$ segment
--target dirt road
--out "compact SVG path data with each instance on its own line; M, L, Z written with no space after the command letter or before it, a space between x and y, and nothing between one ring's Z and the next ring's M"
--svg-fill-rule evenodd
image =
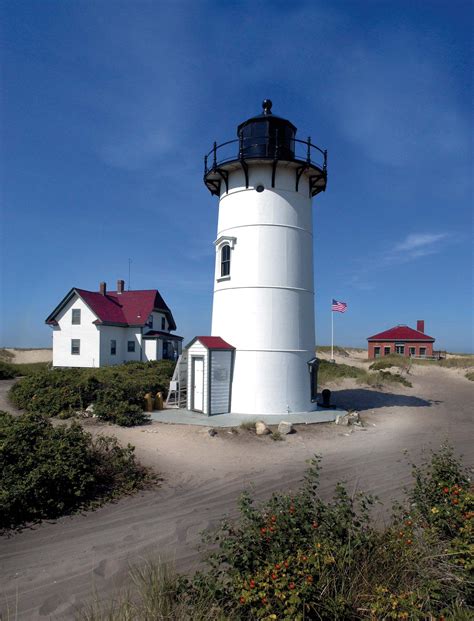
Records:
M120 439L136 445L138 454L143 461L158 468L165 478L162 487L123 500L90 513L61 519L54 523L45 523L2 540L0 559L1 609L8 605L13 619L71 619L78 607L95 589L103 596L110 596L119 586L129 563L156 553L175 562L179 570L192 570L199 558L195 548L201 530L215 524L224 513L234 513L238 493L253 481L258 497L268 496L273 490L295 488L304 473L306 459L315 453L323 454L322 496L329 497L336 481L346 480L350 489L364 489L376 494L389 506L391 500L401 496L401 489L410 481L410 467L403 451L408 450L412 459L417 459L423 447L436 447L447 438L465 457L466 464L474 465L472 442L472 408L474 385L457 372L439 368L417 367L412 378L413 388L397 387L384 392L376 392L347 381L334 391L334 402L359 410L366 423L365 431L327 424L301 427L283 442L274 442L268 437L254 437L240 430L236 436L221 429L215 438L198 428L154 424L144 429L105 428L109 434L112 429Z

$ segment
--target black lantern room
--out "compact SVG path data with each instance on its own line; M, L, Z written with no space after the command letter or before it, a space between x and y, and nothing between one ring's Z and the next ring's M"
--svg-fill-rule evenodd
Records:
M272 114L272 101L266 98L262 104L263 110L261 114L250 118L239 125L237 129L237 139L225 142L219 145L215 142L212 149L205 157L204 182L212 194L220 195L223 181L228 192L228 173L239 167L243 169L248 189L248 166L250 162L270 162L272 166L272 187L275 187L275 179L279 162L293 163L295 171L295 189L298 190L299 181L304 171L308 174L310 185L310 194L313 196L325 190L327 178L327 152L312 144L309 137L305 142L296 138L297 129L290 121Z

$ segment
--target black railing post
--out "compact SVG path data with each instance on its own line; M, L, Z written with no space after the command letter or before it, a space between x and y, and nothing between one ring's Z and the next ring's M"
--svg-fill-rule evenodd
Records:
M217 144L215 141L213 144L213 169L216 169L217 165L217 152L216 154L217 148Z
M206 154L204 157L204 167L205 171L204 174L206 175L208 171L207 166L208 157Z
M307 142L307 155L306 159L308 164L311 162L311 154L310 150L311 144L311 137L308 137Z
M324 150L324 159L323 170L326 171L327 169L327 150Z
M278 127L275 132L275 144L274 159L278 159L279 155L279 132Z
M241 160L243 157L243 134L241 130L239 133L239 159Z

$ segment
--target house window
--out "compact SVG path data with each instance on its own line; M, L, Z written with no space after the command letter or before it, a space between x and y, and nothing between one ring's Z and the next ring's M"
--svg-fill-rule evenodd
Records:
M81 323L81 309L72 309L72 324L75 325L80 325Z
M135 341L133 340L129 341L128 342L127 347L127 351L130 352L135 352Z
M221 277L230 276L230 254L231 250L230 245L226 244L221 248Z
M375 347L374 348L374 356L375 358L380 357L381 346L377 346Z
M409 347L409 356L416 356L416 348L414 347Z
M405 348L404 344L396 344L395 347L395 353L400 355L404 355Z
M150 314L150 317L149 315L147 323L146 325L151 329L153 329L153 314Z
M162 317L161 320L161 330L165 330L166 328L166 321L164 317Z
M419 351L419 355L422 357L425 357L426 355L426 347L420 347Z
M391 350L390 346L385 346L384 349L384 356L390 355L391 351Z
M112 355L116 355L116 340L111 340L110 343L110 354Z
M71 354L74 355L80 355L80 339L71 339Z

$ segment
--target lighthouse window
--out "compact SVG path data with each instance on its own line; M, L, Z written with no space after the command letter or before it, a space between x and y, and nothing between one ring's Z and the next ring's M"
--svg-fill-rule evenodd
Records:
M231 250L229 245L227 244L222 247L221 254L221 277L230 276L230 254Z

